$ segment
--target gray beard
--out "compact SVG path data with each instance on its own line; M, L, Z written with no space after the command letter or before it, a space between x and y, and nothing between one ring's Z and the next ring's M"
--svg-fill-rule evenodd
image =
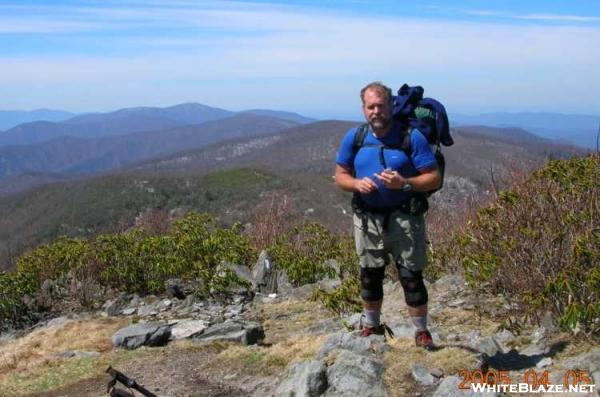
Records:
M369 121L368 123L373 130L383 130L387 128L391 123L391 118L387 118L383 119L380 119L376 121Z

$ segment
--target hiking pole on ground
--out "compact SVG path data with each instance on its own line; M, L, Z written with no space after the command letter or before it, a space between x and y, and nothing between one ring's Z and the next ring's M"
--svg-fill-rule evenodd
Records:
M135 380L130 378L121 372L116 370L109 366L106 371L113 378L108 382L107 391L112 397L133 397L133 393L119 389L115 387L117 381L119 382L127 387L131 389L135 389L142 394L147 397L157 397L157 395L144 388L144 387L138 384Z

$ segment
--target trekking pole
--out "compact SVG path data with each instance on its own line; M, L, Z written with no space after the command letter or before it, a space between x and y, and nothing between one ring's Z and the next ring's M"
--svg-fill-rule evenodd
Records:
M121 372L116 370L109 366L106 371L113 378L108 382L107 392L113 397L133 397L133 393L128 392L122 390L115 387L117 381L119 382L127 387L131 389L135 389L142 394L147 397L158 397L158 396L137 383L135 380L130 378Z

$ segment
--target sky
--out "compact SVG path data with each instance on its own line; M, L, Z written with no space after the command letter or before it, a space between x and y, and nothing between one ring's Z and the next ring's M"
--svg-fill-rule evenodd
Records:
M231 110L262 108L293 111L315 118L360 118L360 87L377 79L396 90L404 83L424 86L426 95L442 101L450 113L541 111L600 115L600 0L478 1L474 0L352 1L231 1L139 0L67 1L0 0L0 110L62 109L75 112L108 111L134 106L168 106L191 101Z

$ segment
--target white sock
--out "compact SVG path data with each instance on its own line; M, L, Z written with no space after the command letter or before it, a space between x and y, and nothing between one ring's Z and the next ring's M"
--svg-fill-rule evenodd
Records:
M428 329L427 328L427 316L411 316L411 319L416 328L420 331Z
M367 326L372 327L378 326L380 323L380 319L381 311L379 310L366 310L365 308L364 312L365 316L365 322Z

